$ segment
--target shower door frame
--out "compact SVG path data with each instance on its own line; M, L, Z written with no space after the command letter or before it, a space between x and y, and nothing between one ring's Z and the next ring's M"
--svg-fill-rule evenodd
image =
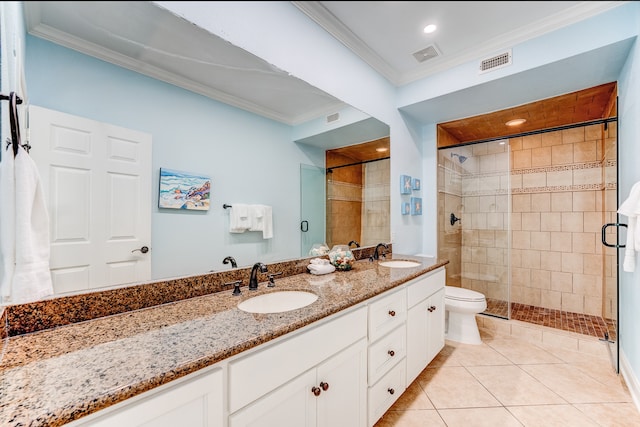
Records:
M480 144L505 139L510 139L549 132L560 131L580 127L586 127L592 125L601 124L607 127L611 122L616 122L616 148L615 157L616 171L615 175L616 183L615 188L616 210L619 205L619 194L618 183L619 177L618 162L619 154L618 131L618 119L617 111L615 116L582 123L568 125L547 129L527 132L501 137L494 138L462 144L448 146L438 148L438 151L458 148ZM602 337L600 340L609 344L607 348L609 352L612 365L616 373L619 373L619 288L620 266L619 233L617 229L616 236L616 247L617 245L616 257L615 298L615 319L610 319L615 321L615 341L611 340L609 336ZM508 263L509 276L508 307L508 315L507 319L511 319L511 260ZM495 317L503 318L503 316L485 312L483 314ZM605 290L605 277L603 273L602 279L603 293ZM512 212L511 199L509 196L509 212ZM619 216L616 212L616 226L620 222ZM509 224L508 229L509 237L511 234L511 224ZM509 238L509 251L511 251L511 238ZM604 320L606 314L603 310L601 316ZM605 162L604 151L602 161ZM606 212L605 206L601 212ZM509 194L511 196L511 184ZM438 219L442 222L442 217Z

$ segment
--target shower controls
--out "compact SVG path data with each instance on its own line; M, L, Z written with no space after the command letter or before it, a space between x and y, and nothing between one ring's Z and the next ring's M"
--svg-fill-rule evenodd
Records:
M454 213L451 213L450 216L450 222L451 226L454 226L457 221L461 221L461 218L457 218Z

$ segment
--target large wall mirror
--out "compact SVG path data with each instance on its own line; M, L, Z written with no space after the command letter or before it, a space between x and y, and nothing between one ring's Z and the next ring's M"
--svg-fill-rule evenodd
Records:
M303 243L301 203L307 194L322 195L314 211L323 210L321 220L339 209L326 203L335 191L327 192L327 178L341 169L326 174L326 166L339 167L331 153L342 157L342 167L348 162L361 164L360 177L366 177L361 186L359 210L360 224L370 222L372 202L387 215L373 214L388 221L370 238L360 234L328 235L331 225L325 221L323 243L344 244L356 239L363 246L389 240L389 200L372 192L372 185L389 187L388 170L381 172L372 165L384 165L365 156L372 147L379 157L390 157L390 152L376 152L381 143L388 148L390 127L250 54L148 2L24 2L27 45L24 61L30 105L142 132L152 137L150 184L139 196L149 202L150 250L145 255L134 246L124 251L132 261L147 256L151 259L148 277L139 280L121 279L115 269L106 269L101 282L92 282L89 269L73 282L53 284L60 295L229 269L233 266L222 261L232 255L239 268L258 262L273 262L308 256L308 248ZM207 212L167 210L158 207L159 168L170 168L205 174L212 177L211 207ZM260 233L229 233L229 211L222 206L236 202L269 204L273 209L274 238L264 239ZM300 179L305 166L323 173L324 192L307 193ZM33 140L32 157L38 158L43 142ZM53 219L66 213L60 206L49 206ZM84 262L64 268L88 269ZM328 120L341 111L341 121ZM76 226L78 221L68 221L68 226ZM95 221L88 212L86 222ZM286 97L273 94L287 92Z

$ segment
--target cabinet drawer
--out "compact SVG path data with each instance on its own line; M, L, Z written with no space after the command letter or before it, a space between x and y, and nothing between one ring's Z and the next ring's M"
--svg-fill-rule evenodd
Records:
M233 412L271 391L311 368L362 338L366 337L367 329L367 308L364 306L332 320L325 322L292 337L283 339L232 361L229 364L229 411Z
M430 274L419 278L414 282L408 285L407 290L407 299L409 308L414 306L444 287L445 286L446 276L444 268L442 268Z
M405 322L407 309L406 304L406 292L404 288L393 292L377 300L369 305L369 343L373 342L395 328L401 325Z
M406 389L405 365L401 363L394 367L374 385L369 388L368 399L369 426L373 426L401 395Z
M402 325L380 339L370 346L368 352L368 383L373 384L394 366L406 356L406 327Z

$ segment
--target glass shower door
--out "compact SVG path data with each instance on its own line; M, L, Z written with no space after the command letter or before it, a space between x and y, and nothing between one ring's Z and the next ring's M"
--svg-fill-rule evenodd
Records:
M326 228L325 219L326 191L325 169L318 167L309 165L301 164L300 169L301 195L300 193L301 207L301 220L300 224L301 236L301 257L309 256L309 252L313 245L317 243L324 243L326 238L325 233Z
M510 302L511 218L511 196L510 147L507 140L499 140L439 150L439 191L438 198L439 220L439 256L451 260L447 270L447 284L474 290L485 294L488 308L484 313L509 319Z

